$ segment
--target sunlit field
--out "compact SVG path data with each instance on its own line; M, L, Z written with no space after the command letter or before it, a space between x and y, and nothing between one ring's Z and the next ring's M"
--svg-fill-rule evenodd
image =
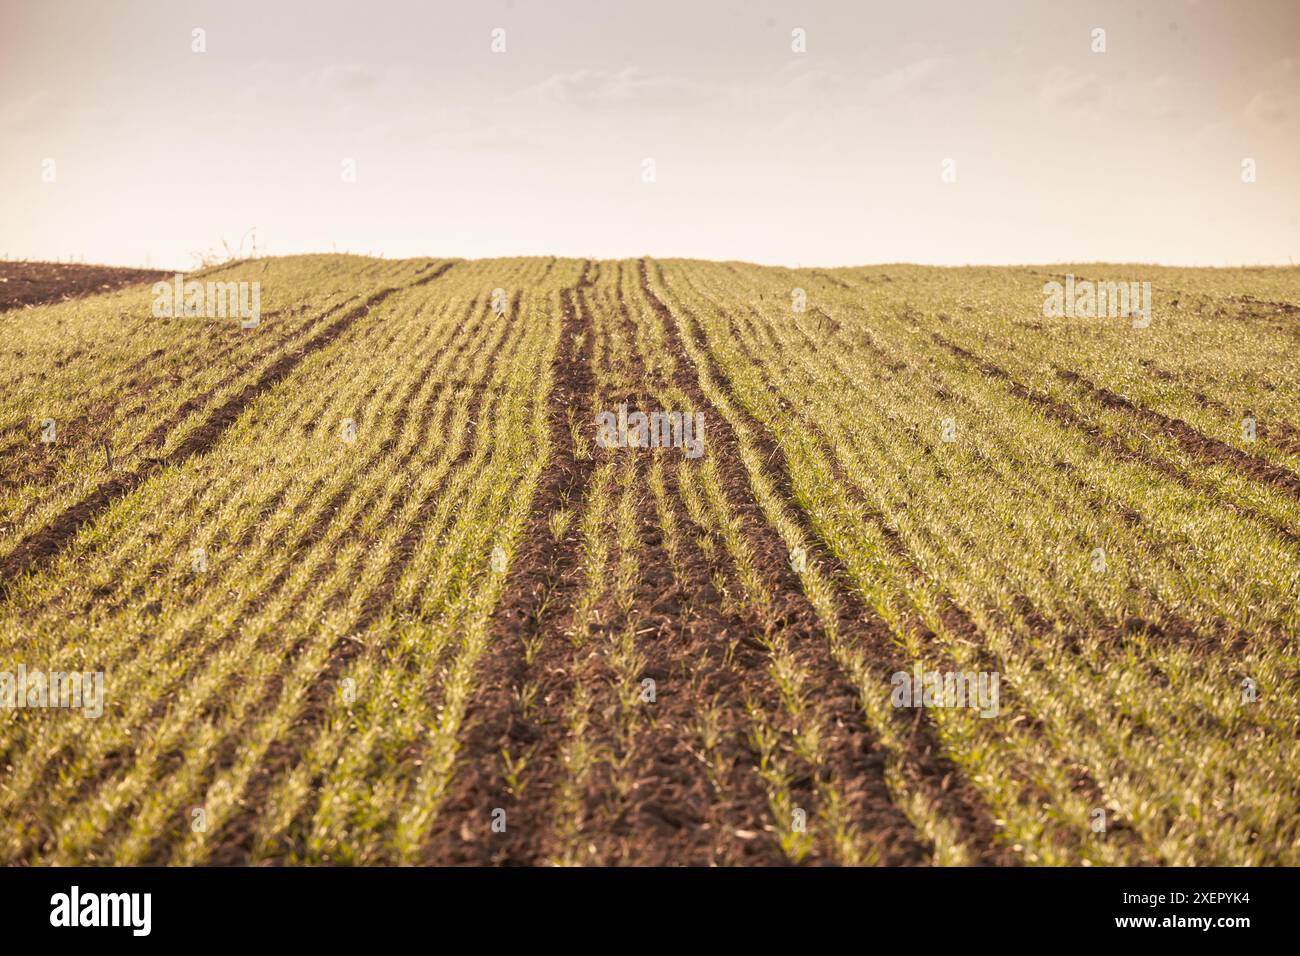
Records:
M306 256L233 262L189 279L259 285L258 320L156 313L160 292L147 284L0 312L0 860L6 863L1045 864L1300 864L1300 270L1076 266L942 269L911 266L800 270L692 260L407 260ZM1050 285L1149 281L1150 314L1050 314ZM32 684L32 672L86 675L80 707Z

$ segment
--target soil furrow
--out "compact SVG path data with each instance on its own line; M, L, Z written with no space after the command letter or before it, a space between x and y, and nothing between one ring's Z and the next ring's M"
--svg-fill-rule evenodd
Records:
M716 455L732 508L744 524L764 578L768 581L797 658L820 689L817 705L830 734L825 743L831 756L827 768L843 791L853 819L876 841L886 860L897 862L922 862L928 854L903 812L893 803L884 777L885 755L881 744L873 738L859 712L857 693L833 660L815 612L785 556L788 549L761 510L739 453L740 442L730 422L703 393L700 370L680 339L686 335L703 344L710 378L733 395L733 408L756 443L759 456L769 464L780 497L796 503L784 450L736 398L735 388L710 355L701 330L688 331L682 327L695 321L688 316L679 319L651 288L647 265L644 259L639 264L642 293L668 329L675 333L672 347L682 373L682 385L697 407L704 409L712 432L708 450ZM892 642L885 625L862 612L861 605L839 587L845 638L883 649ZM794 510L807 542L820 541L801 507ZM855 607L859 614L849 614L848 607Z
M1113 455L1120 460L1142 465L1194 492L1212 498L1221 498L1221 494L1210 481L1198 478L1165 459L1129 447L1119 436L1108 434L1064 403L1024 384L1001 367L936 335L935 340L957 355L969 361L987 375L1006 382L1010 393L1034 405L1043 414L1061 423L1092 445ZM1234 502L1228 505L1232 510L1268 528L1271 532L1293 544L1300 544L1300 533L1273 516L1243 503Z
M912 726L906 754L901 755L908 774L976 850L980 863L1003 864L1013 861L1006 849L996 844L997 825L975 791L943 751L934 722L924 709L919 709ZM801 507L796 516L812 549L811 555L831 569L838 597L838 633L853 636L858 647L866 647L884 687L884 674L910 670L912 662L886 624L858 600L849 570L817 531ZM817 442L823 459L836 481L880 535L891 556L912 574L919 574L919 562L884 513L865 498L861 490L848 476L833 440L807 412L799 409L795 413ZM968 614L947 595L943 619L948 627L978 647L978 629ZM937 661L950 659L939 647L934 632L918 621L914 626L917 637ZM782 464L778 480L785 500L795 501L783 450L777 457ZM736 335L731 340L754 368L764 368L742 336ZM886 352L872 345L871 352L890 371L899 370ZM756 434L767 436L766 430L743 409L739 410ZM779 354L780 343L768 338L773 354ZM794 405L782 397L782 407L794 410Z
M561 632L558 619L581 585L577 520L572 520L562 540L555 541L550 518L562 508L576 516L586 500L596 462L590 458L579 458L569 431L569 415L575 412L581 421L596 396L590 353L593 324L584 299L590 262L576 286L560 291L561 323L552 369L549 421L549 457L533 501L527 529L514 557L508 583L492 620L492 641L476 669L474 697L466 713L457 767L428 840L427 859L436 864L536 864L542 860L549 794L555 790L559 750L566 732L560 709L573 682L574 648ZM507 782L505 759L524 760L518 787ZM506 832L492 832L487 825L494 809L506 810ZM526 685L534 689L536 704L525 707L520 695Z
M594 840L600 862L642 865L706 865L751 862L779 863L783 858L767 821L766 798L747 739L746 708L753 704L774 713L780 708L765 672L764 652L747 634L757 625L722 607L722 598L713 587L711 568L691 533L678 537L675 561L665 548L665 520L678 524L681 507L679 472L686 467L682 450L649 451L629 448L621 453L639 455L633 480L638 493L638 571L634 600L635 651L644 662L635 680L656 682L654 703L642 702L646 716L622 752L608 721L597 718L597 735L621 763L621 772L634 786L615 807L616 816ZM636 325L618 287L617 318L625 343L632 343L633 354L621 356L623 365L652 365L637 347ZM664 463L664 501L647 501L653 455ZM633 393L624 397L630 409L647 411L655 391L644 377ZM612 803L597 779L586 797L590 816L596 817ZM622 625L613 619L604 629L613 633Z
M1300 501L1300 477L1288 470L1265 459L1241 450L1219 439L1206 435L1181 419L1173 418L1138 404L1094 382L1077 372L1054 365L1057 375L1061 380L1078 386L1105 407L1124 411L1159 428L1162 433L1175 439L1188 452L1208 464L1223 464L1252 479L1278 488Z

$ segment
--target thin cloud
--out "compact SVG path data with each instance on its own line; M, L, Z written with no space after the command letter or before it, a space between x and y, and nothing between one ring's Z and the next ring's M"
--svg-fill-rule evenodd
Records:
M1098 76L1093 73L1081 73L1062 66L1057 66L1050 69L1039 87L1038 100L1040 105L1048 109L1061 109L1084 110L1100 105L1104 99L1105 91Z
M944 57L931 56L921 59L889 72L871 81L868 88L871 94L878 97L893 97L911 93L921 92L934 88L933 81L948 62Z
M1258 92L1250 99L1245 108L1247 118L1255 122L1271 126L1278 126L1285 122L1287 115L1283 99L1273 91L1264 90Z
M40 90L26 97L12 101L0 109L0 126L10 134L21 132L38 132L49 129L65 128L76 120L77 111L72 101L62 95L46 90Z
M305 74L302 79L303 84L311 89L324 90L343 95L356 95L370 92L378 86L381 78L377 71L356 65L331 65Z
M701 83L667 75L651 75L635 67L629 67L616 72L585 69L551 76L539 83L517 91L506 98L511 101L551 103L580 108L644 107L649 108L669 108L699 102L702 98L714 96L718 91Z

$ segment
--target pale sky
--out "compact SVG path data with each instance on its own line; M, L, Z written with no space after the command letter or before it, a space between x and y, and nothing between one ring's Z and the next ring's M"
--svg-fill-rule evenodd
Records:
M913 0L858 2L539 0L311 2L142 0L0 0L0 256L189 268L196 253L236 245L254 228L261 253L348 251L390 256L675 256L823 266L905 261L938 264L1106 261L1204 265L1286 263L1300 258L1300 2L1116 2ZM192 52L194 28L206 30L206 53ZM794 29L806 30L806 53L791 50ZM495 28L505 29L505 53L491 52ZM1257 182L1241 182L1246 158L1255 160ZM1105 53L1092 51L1097 27L1105 29ZM346 159L355 160L356 182L341 175ZM654 160L655 182L642 181L646 159ZM941 180L950 158L957 181Z

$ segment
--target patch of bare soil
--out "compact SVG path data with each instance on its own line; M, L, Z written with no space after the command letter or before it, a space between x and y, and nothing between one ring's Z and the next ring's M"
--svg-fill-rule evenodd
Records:
M466 713L460 762L435 823L426 852L430 862L438 864L534 864L542 862L540 836L548 830L546 797L553 790L559 769L554 758L567 734L558 711L571 691L575 667L573 647L559 632L558 620L580 587L580 537L575 519L563 541L554 543L549 526L550 515L562 507L582 509L596 462L578 458L567 428L567 411L581 409L594 399L595 381L583 343L590 340L591 320L581 295L589 284L588 267L576 287L561 292L562 327L554 363L554 381L550 407L551 454L534 499L526 536L515 556L508 586L494 615L492 641L476 673L476 693ZM527 794L512 789L503 776L505 755L529 760ZM506 832L494 835L486 825L494 808L508 811ZM536 681L538 706L525 709L519 692L531 677ZM527 648L545 634L532 655Z
M173 274L165 271L82 264L16 261L0 261L0 311L72 299L115 290L131 285L157 281Z

